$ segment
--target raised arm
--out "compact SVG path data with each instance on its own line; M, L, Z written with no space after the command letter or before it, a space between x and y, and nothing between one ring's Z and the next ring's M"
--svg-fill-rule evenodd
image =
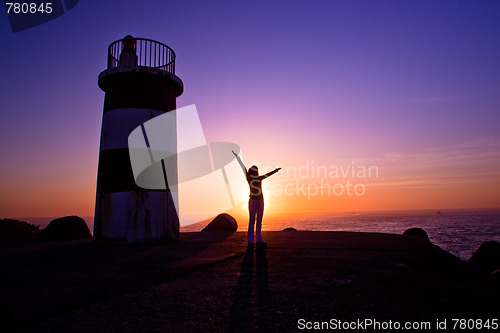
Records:
M278 172L281 168L282 167L278 168L277 168L270 172L260 177L262 179L264 179Z
M235 156L243 171L246 178L247 178L248 174L247 176L247 170L244 164L239 156L233 151L232 152Z

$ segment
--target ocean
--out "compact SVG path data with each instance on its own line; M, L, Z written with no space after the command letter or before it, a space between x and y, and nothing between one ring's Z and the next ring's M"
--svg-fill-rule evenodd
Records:
M346 213L272 214L264 213L263 231L279 231L285 228L290 227L303 231L351 231L389 233L400 234L408 228L418 227L423 229L427 232L432 243L466 261L478 247L482 243L486 241L500 241L500 208L495 209L453 210L430 211L428 210L410 211L351 212ZM53 218L26 218L22 220L44 228ZM199 231L210 221L206 221L181 228L183 232ZM238 231L247 231L247 220L245 216L236 216L239 226ZM93 231L93 217L83 217L89 226L90 230Z
M356 212L344 213L316 214L306 217L291 219L284 219L276 218L272 223L272 227L267 228L264 217L263 230L282 230L287 227L291 227L301 230L348 231L371 232L401 234L407 229L416 227L424 229L427 233L432 243L466 261L478 247L485 241L500 241L500 209L482 209L480 210L451 210L431 211L398 211L376 212Z

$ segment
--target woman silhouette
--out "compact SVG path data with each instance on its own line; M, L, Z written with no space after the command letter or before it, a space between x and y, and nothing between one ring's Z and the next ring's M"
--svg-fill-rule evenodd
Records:
M247 171L247 170L240 157L233 151L232 152L242 168L250 188L249 203L249 221L247 239L249 248L253 248L254 244L254 230L255 218L257 222L255 230L256 235L257 247L267 247L267 243L263 239L261 232L264 206L264 201L262 189L262 180L278 172L282 168L278 168L264 175L258 175L258 167L254 165Z

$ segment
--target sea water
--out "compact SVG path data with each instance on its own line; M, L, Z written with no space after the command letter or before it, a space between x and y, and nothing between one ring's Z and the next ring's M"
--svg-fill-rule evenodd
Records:
M432 243L466 261L478 246L485 241L500 241L500 209L475 209L473 210L408 211L360 212L334 213L297 213L276 214L265 212L263 226L263 231L279 231L289 227L305 231L348 231L389 233L400 234L407 229L416 227L424 229L427 233ZM22 220L44 228L53 218L26 218ZM183 232L200 231L209 221L181 228ZM245 216L238 216L239 231L247 231L247 220ZM89 226L90 230L93 231L93 217L83 217Z
M480 244L486 241L500 241L500 209L482 209L480 210L455 210L433 211L399 211L377 212L362 212L319 214L313 214L308 217L301 217L287 220L276 218L271 228L266 228L267 224L264 220L264 230L281 230L287 227L291 227L301 230L347 231L374 232L400 234L410 228L420 227L426 231L432 243L466 261Z

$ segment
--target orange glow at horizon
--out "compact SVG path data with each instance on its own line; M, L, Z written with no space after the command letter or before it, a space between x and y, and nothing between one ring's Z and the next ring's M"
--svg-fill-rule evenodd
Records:
M325 189L322 194L317 179L303 179L298 183L304 191L297 190L297 181L270 177L263 182L263 187L265 202L265 215L295 212L334 212L425 209L470 208L498 207L500 182L498 178L473 179L444 182L436 179L425 181L385 181L381 179L365 184L365 192L362 196L342 194L337 195ZM73 181L66 179L62 182L51 181L32 183L28 186L17 184L0 193L1 210L2 218L27 217L40 217L69 215L94 216L95 182L90 175L86 180ZM230 210L246 216L247 212L247 200ZM283 186L288 184L288 193L283 193ZM335 179L331 184L341 182Z
M499 207L500 198L500 172L496 167L500 160L494 146L479 149L473 146L464 148L458 152L452 149L426 152L416 155L383 155L376 159L301 160L289 152L274 146L265 151L259 150L257 155L269 163L252 160L247 156L254 156L255 146L243 147L245 165L257 164L262 175L276 167L284 167L279 172L263 181L266 216L295 212L338 212L361 211L396 210ZM53 164L46 161L37 165L13 166L2 184L0 195L0 218L47 217L68 215L93 216L95 200L96 165L94 161L81 158L70 162L55 160ZM378 169L378 176L362 178L362 174L342 173L349 168L376 165ZM247 216L248 186L242 196L246 199L232 210L242 216ZM363 195L348 195L346 184L349 180L351 192L356 184L363 184ZM311 173L312 166L320 170L325 166L328 173ZM343 185L345 192L340 195L340 186L333 188L337 184ZM310 169L309 174L301 173L306 167ZM278 158L271 150L281 151ZM331 170L338 170L337 175Z

